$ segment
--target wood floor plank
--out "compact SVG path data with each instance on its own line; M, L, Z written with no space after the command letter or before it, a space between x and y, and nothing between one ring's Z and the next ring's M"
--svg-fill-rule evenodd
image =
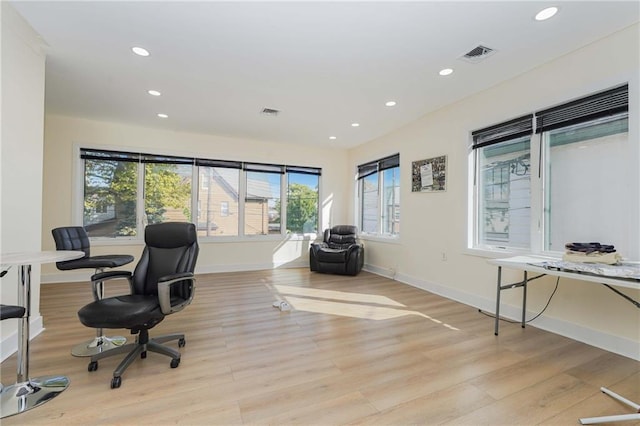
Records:
M639 400L640 363L530 326L523 330L518 324L502 323L500 336L493 336L493 320L473 308L365 271L355 277L311 273L305 269L280 269L272 270L198 275L195 300L184 311L168 317L150 331L151 337L169 333L185 332L187 345L181 349L180 368L170 369L168 358L151 352L145 360L136 360L124 374L121 389L109 389L112 371L123 357L115 356L100 361L98 371L87 372L88 358L72 357L71 347L94 336L96 332L79 324L77 310L92 299L88 283L44 284L40 304L46 330L31 341L30 375L65 374L72 385L60 396L35 409L2 420L2 425L207 425L268 424L272 425L409 424L575 424L578 416L593 416L624 412L620 405L598 391L602 385ZM12 355L0 365L2 384L15 382L16 355ZM271 305L278 300L288 300L293 310L284 313ZM108 287L108 295L127 291L127 284L123 282ZM119 334L134 340L127 330L106 330L109 335ZM177 349L176 341L167 344Z

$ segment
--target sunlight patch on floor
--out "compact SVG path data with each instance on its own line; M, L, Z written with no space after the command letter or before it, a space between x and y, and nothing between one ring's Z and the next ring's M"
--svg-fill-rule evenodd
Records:
M383 296L368 294L357 293L318 289L299 287L284 285L272 285L278 293L285 295L292 295L334 300L355 302L362 303L370 303L393 306L406 307L406 306L387 297Z

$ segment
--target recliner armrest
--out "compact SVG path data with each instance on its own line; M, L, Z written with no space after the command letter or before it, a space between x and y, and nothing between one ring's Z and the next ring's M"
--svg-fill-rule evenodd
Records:
M193 298L195 289L195 276L190 272L174 274L161 277L158 281L158 297L162 313L166 315L182 310L185 307L190 304ZM190 281L188 298L172 306L171 299L171 286L177 283L181 283L184 281Z
M347 249L350 255L353 251L358 251L362 250L363 246L362 244L354 244L350 246Z

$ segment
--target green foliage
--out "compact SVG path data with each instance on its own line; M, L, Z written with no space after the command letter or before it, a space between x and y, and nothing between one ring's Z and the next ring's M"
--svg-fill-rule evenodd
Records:
M138 163L104 160L85 160L85 193L84 206L85 224L92 223L96 226L106 226L107 222L111 224L109 231L101 231L100 235L129 236L136 235L137 214L136 209L138 189ZM190 210L191 188L190 181L182 177L178 172L178 166L173 164L145 164L145 212L147 216L148 223L157 223L165 221L166 208L182 209L185 218L190 221ZM113 217L109 217L103 221L92 217L107 208L111 209Z
M149 224L160 223L166 220L164 216L167 207L178 209L182 208L186 218L190 221L190 209L184 206L190 206L191 188L190 182L184 180L177 172L177 165L171 164L145 164L145 211L147 218Z
M317 191L306 185L295 183L290 183L289 188L287 210L287 232L300 233L315 231L317 227L317 209L318 195Z

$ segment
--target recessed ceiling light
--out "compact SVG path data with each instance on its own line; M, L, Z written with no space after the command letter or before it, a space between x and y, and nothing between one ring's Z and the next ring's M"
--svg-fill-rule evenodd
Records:
M145 57L150 55L149 51L141 47L133 47L132 50L134 53L140 56L144 56Z
M552 17L558 12L558 8L556 7L551 7L544 9L537 14L536 13L535 19L538 21L542 21L548 19Z
M161 92L154 90L149 90L148 93L149 94L153 96L160 96L161 94Z
M387 101L385 104L385 106L391 107L396 105L396 102L394 101Z
M168 118L168 115L163 113L159 113L156 115L160 118Z
M332 140L336 140L337 139L336 136L330 136L329 139Z
M361 125L358 123L352 123L351 126L354 127L358 127Z
M446 68L439 71L439 75L443 76L447 76L453 73L453 69L449 68Z

